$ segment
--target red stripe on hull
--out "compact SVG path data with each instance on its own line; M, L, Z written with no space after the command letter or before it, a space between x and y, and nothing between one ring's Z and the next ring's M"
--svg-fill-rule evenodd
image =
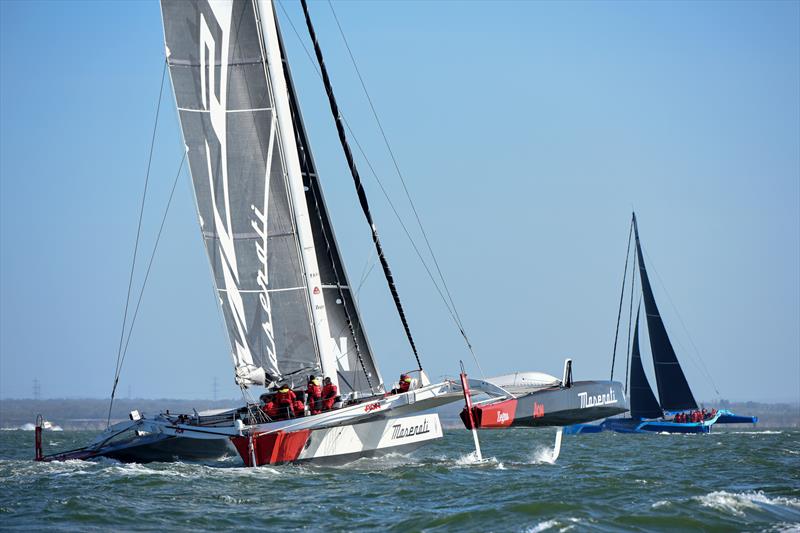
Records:
M277 432L253 435L252 440L256 462L256 466L284 463L295 461L303 450L312 430L299 430L291 432ZM232 441L243 460L246 466L252 466L250 447L250 437L232 437Z
M486 405L473 406L472 413L477 429L490 428L503 428L510 427L513 423L515 418L517 403L516 398ZM472 428L469 419L469 414L466 408L461 413L461 418L468 430Z

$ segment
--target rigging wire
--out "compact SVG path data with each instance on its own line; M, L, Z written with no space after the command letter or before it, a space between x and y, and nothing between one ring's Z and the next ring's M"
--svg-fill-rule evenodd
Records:
M633 316L632 313L632 309L634 298L636 279L635 275L637 263L637 255L634 253L632 269L631 267L632 278L630 290L630 296L629 315L627 339L628 344L626 358L626 371L624 384L626 393L628 392L629 374L630 360L632 356L631 346L632 342L631 333ZM641 304L641 296L639 300Z
M440 279L445 292L455 315L458 327L473 357L478 362L470 341L465 331L464 326L441 268L434 252L426 231L410 193L404 177L387 135L368 90L365 82L344 32L334 9L331 0L327 0L343 42L360 82L371 111L385 144L393 165L410 205L421 234Z
M447 309L450 316L465 339L472 355L481 374L486 377L468 339L458 315L452 308L417 245L409 230L398 211L361 144L340 108L339 115L360 153L391 209L427 274L442 301ZM282 0L279 0L278 4L283 12L285 17L293 31L318 77L322 80L322 75L305 43L284 6Z
M316 57L319 64L328 99L330 109L335 121L340 143L349 167L363 213L371 229L372 238L387 282L409 343L420 371L422 367L418 352L394 281L392 273L382 247L380 239L368 205L368 200L351 150L348 143L344 125L338 107L324 61L321 49L316 37L315 31L310 16L306 0L301 0L308 31L314 47Z
M719 397L720 393L713 379L712 375L708 370L691 335L682 318L664 282L655 266L651 257L644 248L643 251L647 257L651 269L655 272L660 284L679 320L695 352L693 353L687 350L693 356L693 360L699 361L698 368L704 373L706 378L712 386Z
M142 300L144 292L151 270L155 256L167 217L173 198L175 190L186 160L186 154L185 151L174 179L168 200L160 225L152 252L148 264L144 278L143 284L141 289L139 295L128 332L120 364L120 370L121 370L128 348L132 333Z
M462 321L440 266L413 200L394 152L389 141L364 80L335 11L332 2L328 0L328 4L339 31L370 107L371 111L393 164L426 245L428 251L432 260L450 304L452 311L453 318L476 364L480 370L480 365L471 343L467 335Z
M146 200L156 135L162 100L164 84L167 68L167 61L165 57L163 65L158 99L157 103L146 171L142 196L139 213L133 256L129 276L129 280L118 348L117 358L115 366L115 376L112 389L107 421L107 428L110 424L110 413L119 379L123 346L123 342L126 328L133 280L141 233L142 222Z
M612 360L610 380L613 381L616 354L618 339L619 328L626 284L631 245L631 239L633 231L633 223L631 222L629 233L626 255L621 292L620 296L617 321L616 325L615 332L612 356Z
M115 377L115 384L110 401L107 419L107 425L110 425L110 416L115 397L116 386L118 382L136 321L144 293L161 237L174 195L175 190L186 159L186 152L184 152L178 170L174 179L170 193L161 221L155 242L149 259L148 264L128 331L123 349Z

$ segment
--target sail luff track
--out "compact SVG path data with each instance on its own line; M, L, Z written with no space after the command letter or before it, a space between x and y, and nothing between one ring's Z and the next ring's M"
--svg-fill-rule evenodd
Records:
M394 280L390 267L384 253L377 229L372 217L367 198L351 149L350 149L341 115L334 94L322 53L310 16L306 0L301 0L301 3L310 37L314 47L316 57L319 64L331 111L335 121L338 134L356 189L360 204L371 230L372 239L396 308L404 329L406 336L414 354L418 367L422 369L419 356Z

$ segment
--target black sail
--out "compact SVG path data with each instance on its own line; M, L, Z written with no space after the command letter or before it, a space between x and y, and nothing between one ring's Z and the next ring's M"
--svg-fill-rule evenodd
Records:
M629 396L631 417L635 418L656 418L661 417L663 413L658 401L655 396L647 378L643 366L639 346L639 311L637 312L631 356Z
M355 391L367 394L384 392L384 384L363 327L355 299L339 250L324 198L319 178L304 126L303 120L279 28L278 33L289 99L302 174L319 271L322 290L325 301L331 336L337 363L340 391L344 393Z
M651 349L653 357L656 378L661 407L667 411L677 411L691 409L697 409L697 404L683 372L669 338L657 307L647 273L641 247L635 213L633 219L637 253Z

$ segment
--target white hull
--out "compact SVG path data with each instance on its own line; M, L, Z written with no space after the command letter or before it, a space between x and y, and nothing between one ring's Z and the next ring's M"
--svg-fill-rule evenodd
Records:
M421 415L381 419L361 424L311 431L306 446L295 461L307 461L337 463L347 462L356 458L380 455L396 451L409 451L435 439L442 438L443 434L438 415L434 413Z

